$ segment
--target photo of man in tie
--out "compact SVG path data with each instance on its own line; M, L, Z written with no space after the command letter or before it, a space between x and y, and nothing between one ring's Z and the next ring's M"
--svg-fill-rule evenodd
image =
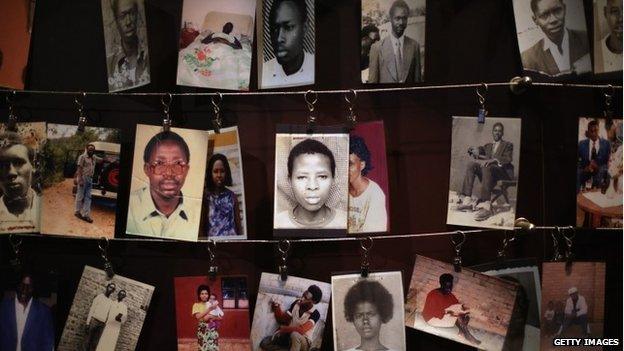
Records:
M608 163L611 151L609 142L599 136L599 125L597 120L593 120L588 123L586 132L585 133L586 139L580 141L578 145L577 190L577 194L583 185L587 190L597 187L602 187L608 180Z
M421 75L420 46L419 42L405 34L408 26L415 26L415 23L411 23L413 16L406 1L402 0L395 0L390 7L388 14L390 25L389 33L379 41L371 45L369 56L369 60L368 83L412 83L422 81Z

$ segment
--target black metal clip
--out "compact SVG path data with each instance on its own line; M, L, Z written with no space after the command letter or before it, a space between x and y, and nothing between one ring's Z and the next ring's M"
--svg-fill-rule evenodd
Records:
M82 134L85 130L87 119L86 115L84 111L84 101L86 97L86 93L82 92L80 95L80 100L78 96L74 98L74 102L77 107L79 117L78 120L77 132Z
M100 252L100 254L104 262L104 270L106 273L108 279L110 280L115 275L112 263L111 262L108 255L109 242L108 238L104 237L101 237L100 242L99 240L98 245Z
M488 89L488 85L484 83L481 83L481 86L476 88L476 92L478 99L479 106L478 113L477 121L482 124L485 123L485 119L488 114L488 112L486 108L486 100Z
M318 100L318 95L314 90L309 90L304 93L304 98L309 112L307 120L308 134L312 134L316 125L315 105Z
M219 92L218 92L211 98L211 102L213 106L214 117L212 121L213 127L216 133L220 133L220 129L222 128L221 105L223 100L223 95Z
M17 132L17 116L15 115L14 108L14 102L16 94L16 91L13 90L7 94L5 98L6 100L8 111L8 119L6 125L7 132L8 131Z
M346 102L348 106L347 125L349 129L354 129L357 122L357 116L355 112L356 107L357 95L357 90L351 89L347 94L346 92L344 97Z
M373 245L373 241L371 237L365 237L360 242L360 247L362 250L361 271L361 275L363 278L367 278L370 272L370 258L369 254L371 250Z
M451 240L455 252L455 256L453 262L455 272L461 272L462 262L461 252L462 246L466 239L466 234L462 231L455 232L460 236L451 235Z
M170 106L172 102L172 95L169 93L165 94L161 97L161 104L163 108L163 131L167 132L171 129L172 121L170 115Z
M216 241L213 239L208 241L207 245L207 249L209 256L209 276L211 280L215 279L219 269L215 262L215 257L216 257L215 253L216 249Z
M12 233L9 237L9 241L13 250L14 256L14 257L10 262L11 266L12 266L17 270L22 267L21 266L21 251L22 239L18 237L17 237L13 234Z
M278 266L278 270L282 281L286 281L288 277L288 267L286 263L291 244L289 240L283 238L278 244L278 250L281 254L280 261L280 265Z

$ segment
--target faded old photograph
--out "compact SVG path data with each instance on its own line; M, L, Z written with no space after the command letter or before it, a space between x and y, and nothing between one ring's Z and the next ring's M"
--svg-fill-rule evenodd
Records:
M16 89L24 89L25 85L27 67L30 48L31 37L35 7L35 0L27 1L4 1L0 2L0 13L11 15L0 22L0 60L0 87Z
M579 0L513 0L513 4L519 49L524 70L534 72L552 77L573 74L591 73L592 67L583 1Z
M242 159L238 128L236 127L221 128L220 133L208 132L208 144L207 165L203 205L199 238L219 240L224 239L245 239L247 235L244 189L244 183Z
M605 284L606 264L602 262L573 262L570 270L566 270L566 262L543 262L542 267L542 317L541 350L554 350L558 349L553 344L553 338L603 338L605 304ZM580 350L601 350L601 346L581 347Z
M261 89L310 85L315 83L315 11L314 0L263 0L258 8L258 72L259 76L258 81Z
M404 320L404 302L401 271L389 272L370 273L368 277L364 278L359 274L353 274L332 276L332 312L334 343L334 351L373 351L377 350L398 351L406 351Z
M184 0L182 14L182 27L180 33L180 45L178 58L177 85L234 90L249 90L249 85L251 68L254 24L254 19L256 8L256 0Z
M454 265L417 255L405 304L405 325L418 330L484 350L502 350L510 334L518 334L517 330L510 330L519 287L518 283L489 276L464 268L459 272L455 272ZM525 326L519 325L520 330Z
M176 277L174 281L177 335L177 351L216 351L220 350L237 351L250 351L250 342L249 305L247 281L247 276L223 276L219 275L213 278L205 276Z
M476 117L453 117L449 195L449 202L447 216L447 224L477 227L507 229L513 229L517 202L521 131L521 118L486 118L485 123L478 123Z
M327 316L331 294L331 285L323 282L290 276L284 282L278 274L262 272L254 313L251 334L252 351L268 351L285 350L300 351L321 349L324 329L327 322Z
M165 132L161 126L156 126L137 124L135 145L126 232L127 234L192 241L197 241L199 230L206 165L208 135L205 131L179 128L172 128Z
M47 234L113 238L115 233L115 223L119 182L120 158L120 130L110 128L88 127L82 132L78 132L78 125L47 124L47 142L43 151L43 170L42 174L43 196L41 233Z
M623 0L593 0L594 34L594 73L598 74L622 71L623 54L622 15L622 10Z
M150 68L144 0L101 0L108 79L108 92L114 92L126 90L145 85L150 83Z
M322 230L341 230L346 233L347 225L349 134L319 134L277 133L276 138L274 222L274 229L288 229L290 235L298 235L296 230L315 229L319 236L324 235Z
M154 291L154 287L116 274L109 280L105 271L85 265L58 347L59 351L91 350L102 351L131 351L135 349Z
M40 233L40 228L42 193L41 178L42 166L42 150L46 141L46 124L42 121L32 123L17 123L15 132L7 129L5 124L0 125L0 233Z
M361 0L361 58L360 63L362 83L415 83L422 82L424 75L426 4L426 0Z
M603 118L579 118L577 173L577 226L594 228L607 227L622 228L623 203L622 174L623 165L622 144L622 119L607 120Z

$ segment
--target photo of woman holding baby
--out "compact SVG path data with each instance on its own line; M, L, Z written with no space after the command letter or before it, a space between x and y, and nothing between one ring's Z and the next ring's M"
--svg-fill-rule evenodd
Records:
M219 335L218 330L220 322L223 318L224 314L220 307L215 295L210 293L210 287L206 285L200 285L197 289L197 297L199 302L194 303L192 309L192 315L198 320L197 333L197 339L199 346L198 351L217 351Z
M347 216L346 207L347 203L348 171L348 134L278 134L276 140L276 187L274 215L274 229L313 229L318 233L317 229L346 230L347 224Z

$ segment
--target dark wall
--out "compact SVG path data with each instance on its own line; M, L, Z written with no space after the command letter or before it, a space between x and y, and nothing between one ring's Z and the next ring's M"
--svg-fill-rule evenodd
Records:
M359 93L358 118L362 121L383 119L386 127L393 234L456 230L445 224L448 189L452 115L474 115L478 101L473 88L384 93ZM577 117L602 115L603 97L599 89L533 87L520 97L512 94L505 87L490 87L487 102L491 116L522 117L522 147L517 214L541 225L573 225L575 221L575 184ZM428 0L426 44L426 84L504 82L521 73L511 1L491 0ZM28 90L106 91L106 72L100 3L96 0L38 0L30 61ZM271 239L272 220L274 129L277 123L305 123L307 112L302 95L290 96L256 96L224 97L223 106L225 124L239 126L245 172L247 215L250 239ZM138 350L175 349L176 341L173 277L207 273L207 253L202 244L112 242L110 252L119 273L157 287L138 346ZM359 2L354 0L317 0L316 20L317 36L316 89L359 88ZM124 237L134 133L136 123L159 124L162 118L160 97L88 96L84 102L92 125L122 129L122 187L119 195L116 237ZM58 320L59 337L84 264L102 267L96 241L25 237L23 251L39 268L52 268L60 274ZM205 91L175 86L178 35L182 0L150 0L146 1L152 83L137 92L184 92ZM607 261L606 336L622 337L622 279L622 234L617 231L579 231L575 239L576 258ZM293 275L328 281L331 272L358 269L360 260L357 242L294 244L289 264ZM402 270L407 288L415 253L450 261L453 253L448 236L376 241L373 250L373 269ZM217 251L222 274L248 274L251 297L255 294L261 271L276 271L276 247L266 244L218 244ZM16 105L20 120L76 124L78 117L71 95L18 94ZM175 97L173 105L174 126L201 129L210 129L211 107L208 97ZM467 266L493 260L504 236L500 230L470 235L464 247L464 261ZM523 235L510 251L512 257L550 258L552 246L549 233L538 231ZM320 125L341 124L347 113L342 95L320 95L317 105ZM408 350L463 350L464 346L408 329ZM608 77L580 77L573 82L623 84L619 75ZM11 255L6 237L0 239L1 264L6 264ZM592 28L591 1L585 0L588 28ZM331 350L331 328L326 329L324 350ZM622 115L620 90L614 100L617 115ZM257 87L254 56L251 88Z

